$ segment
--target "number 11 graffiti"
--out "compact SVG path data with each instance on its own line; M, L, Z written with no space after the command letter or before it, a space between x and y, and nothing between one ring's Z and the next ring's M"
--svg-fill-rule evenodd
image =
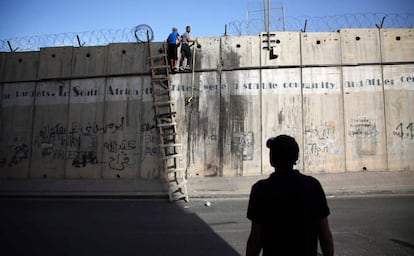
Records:
M397 126L393 132L393 135L400 137L402 139L414 139L414 123L412 122L411 121L404 129L404 127L403 123L401 123Z

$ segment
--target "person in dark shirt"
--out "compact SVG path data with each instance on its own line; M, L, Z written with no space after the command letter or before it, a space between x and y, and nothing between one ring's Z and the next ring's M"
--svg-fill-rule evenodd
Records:
M328 221L329 210L324 191L318 180L310 176L305 175L293 169L299 155L299 147L294 138L286 135L282 135L268 139L266 145L270 150L270 162L275 171L269 178L259 181L252 186L247 212L247 217L251 222L251 230L247 243L246 256L259 255L263 249L263 256L274 255L291 255L305 256L309 255L317 256L318 240L324 256L333 256L333 240Z
M181 37L182 41L181 50L181 56L179 66L180 64L180 69L181 71L188 70L192 70L192 55L190 47L190 42L194 43L196 40L190 37L191 27L190 25L186 26L186 32L183 33ZM187 59L187 63L186 67L183 66L184 60L185 59Z

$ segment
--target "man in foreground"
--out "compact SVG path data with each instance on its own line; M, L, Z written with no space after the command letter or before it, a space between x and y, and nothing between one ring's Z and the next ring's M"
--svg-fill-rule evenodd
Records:
M315 178L304 175L293 169L299 155L299 147L294 138L286 135L281 135L270 139L265 144L270 150L270 162L275 171L269 178L259 181L252 186L247 213L247 217L252 222L250 234L247 243L246 256L259 255L263 248L263 256L274 255L292 255L305 256L309 255L317 256L318 238L324 256L333 256L334 249L333 240L328 221L329 210L324 192L319 182Z

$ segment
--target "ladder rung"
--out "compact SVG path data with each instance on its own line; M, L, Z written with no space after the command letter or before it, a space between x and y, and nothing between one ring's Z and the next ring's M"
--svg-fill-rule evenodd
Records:
M155 94L156 96L160 96L169 95L170 94L170 90L158 90Z
M158 145L163 148L170 147L181 147L182 145L183 144L176 143L173 143L169 144L164 144Z
M169 133L165 132L159 135L163 136L161 137L167 137L176 136L179 135L175 132L167 132Z
M152 76L152 80L157 80L155 81L164 80L168 80L168 76L165 75L167 74L154 74L156 75Z
M178 165L176 164L172 164L174 165L165 166L165 170L178 169L180 168L176 166Z
M167 117L171 117L176 115L176 112L168 112L170 113L165 113L159 114L158 113L157 118Z
M158 127L160 130L160 134L161 132L166 133L167 131L175 131L176 126L175 125L173 126L168 126ZM169 132L171 133L173 132Z
M166 174L169 174L179 172L183 172L186 170L183 168L175 168L173 169L168 169L166 170Z
M163 142L164 144L171 143L176 143L176 139L168 139L170 140L164 139Z
M179 158L183 156L180 154L171 154L173 155L169 155L162 158L164 160L166 160L174 158Z
M175 114L170 114L173 112L167 112L169 113L159 114L157 115L157 119L158 123L163 123L167 122L169 123L174 122L175 116Z
M174 133L176 126L174 125L170 126L166 126L158 127L160 129L160 133L163 132L163 133L167 133L167 131L169 131L168 134L169 132L171 136L172 134L173 133ZM172 129L173 132L171 132Z
M152 85L155 86L160 86L165 89L167 89L169 86L169 82L168 80L164 80L158 79L160 80L152 80Z
M165 127L174 126L178 124L174 122L173 122L171 123L165 123L157 124L157 127Z
M169 101L174 102L174 99L168 95L166 94L164 95L154 95L154 102L164 102Z
M170 123L174 123L175 121L174 117L170 116L172 117L162 117L157 119L157 123L160 124Z

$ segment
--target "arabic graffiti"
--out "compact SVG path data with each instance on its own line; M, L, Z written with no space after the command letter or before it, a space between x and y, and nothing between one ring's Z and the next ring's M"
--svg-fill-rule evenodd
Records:
M123 132L125 119L122 115L118 121L101 124L94 121L89 121L85 123L76 121L69 124L67 129L64 124L59 122L52 124L44 124L41 128L35 135L33 147L40 152L41 158L46 158L54 160L72 160L72 167L83 168L89 165L103 164L107 164L110 169L120 171L124 170L125 168L134 166L136 161L132 161L131 155L135 153L137 143L135 139L126 139L121 136L128 136ZM98 148L101 148L105 154L102 154Z
M112 140L104 142L104 148L109 154L108 159L108 167L113 170L122 171L127 167L130 167L132 164L130 156L136 148L136 140L123 140L119 141L115 140Z
M27 145L23 143L24 144L16 145L15 145L13 149L13 153L11 158L9 162L8 161L8 166L10 167L14 165L16 165L23 161L23 160L28 159L29 151L29 149Z

